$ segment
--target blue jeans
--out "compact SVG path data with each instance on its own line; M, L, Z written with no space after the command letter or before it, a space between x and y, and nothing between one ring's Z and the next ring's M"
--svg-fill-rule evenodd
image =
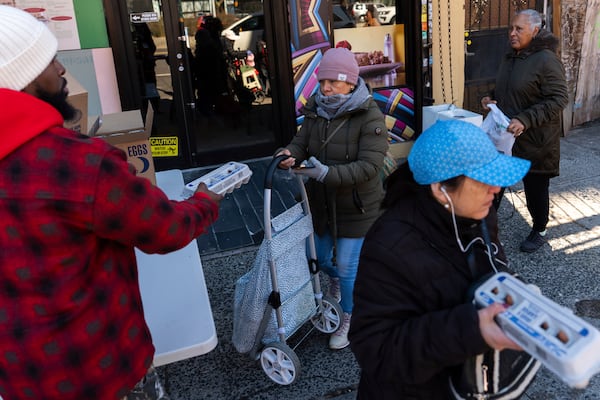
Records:
M333 239L329 233L322 236L315 235L315 243L318 262L322 271L333 278L339 278L340 284L341 299L340 304L343 312L352 314L353 306L353 289L358 267L359 257L364 238L337 238L336 259L335 267L332 262L333 252Z

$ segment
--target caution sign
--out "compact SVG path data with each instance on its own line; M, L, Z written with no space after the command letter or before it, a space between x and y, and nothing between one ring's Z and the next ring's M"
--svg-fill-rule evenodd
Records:
M178 137L150 137L149 141L150 140L152 155L154 158L159 157L177 157L179 153L178 148Z

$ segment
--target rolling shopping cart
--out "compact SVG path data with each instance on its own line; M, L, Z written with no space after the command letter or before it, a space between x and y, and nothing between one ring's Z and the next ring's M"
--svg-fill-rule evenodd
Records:
M319 278L311 215L306 192L301 176L295 176L301 195L301 201L276 217L271 219L271 197L273 178L277 165L288 156L277 156L271 163L266 172L264 190L264 238L251 269L236 282L234 300L233 343L238 352L248 354L252 359L259 360L266 375L273 381L281 385L291 385L298 377L301 367L299 359L292 348L286 342L302 325L310 321L314 328L324 333L333 333L341 326L342 309L336 300L322 294Z

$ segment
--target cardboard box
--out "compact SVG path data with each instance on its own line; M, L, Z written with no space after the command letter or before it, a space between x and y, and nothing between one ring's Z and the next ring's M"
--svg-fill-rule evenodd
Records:
M422 130L424 131L432 125L437 121L439 112L445 111L449 109L451 105L449 104L442 104L438 105L426 106L422 108Z
M423 124L422 129L425 130L435 123L438 120L447 120L456 119L471 123L479 127L481 127L483 116L465 109L454 107L450 104L440 104L442 105L427 106L423 108Z
M96 119L89 132L89 136L100 137L116 147L120 148L127 154L128 162L134 165L137 171L137 175L147 178L156 186L155 170L149 140L152 128L154 112L151 106L149 105L146 117L145 125L140 110L127 111L118 113L103 115Z
M478 127L481 127L483 120L483 115L464 109L457 108L453 110L443 111L438 113L438 120L460 120L466 122L472 123Z
M73 120L65 121L63 126L78 132L86 134L88 130L88 92L73 76L66 72L64 77L67 81L67 86L69 93L67 100L73 107L79 111L78 115Z

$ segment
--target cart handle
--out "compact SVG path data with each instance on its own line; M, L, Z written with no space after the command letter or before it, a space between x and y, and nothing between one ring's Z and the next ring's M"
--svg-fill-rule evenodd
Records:
M278 167L279 163L284 160L291 157L291 156L283 154L280 155L276 156L275 156L271 162L268 167L265 175L265 179L264 188L267 189L272 189L272 187L274 172Z

